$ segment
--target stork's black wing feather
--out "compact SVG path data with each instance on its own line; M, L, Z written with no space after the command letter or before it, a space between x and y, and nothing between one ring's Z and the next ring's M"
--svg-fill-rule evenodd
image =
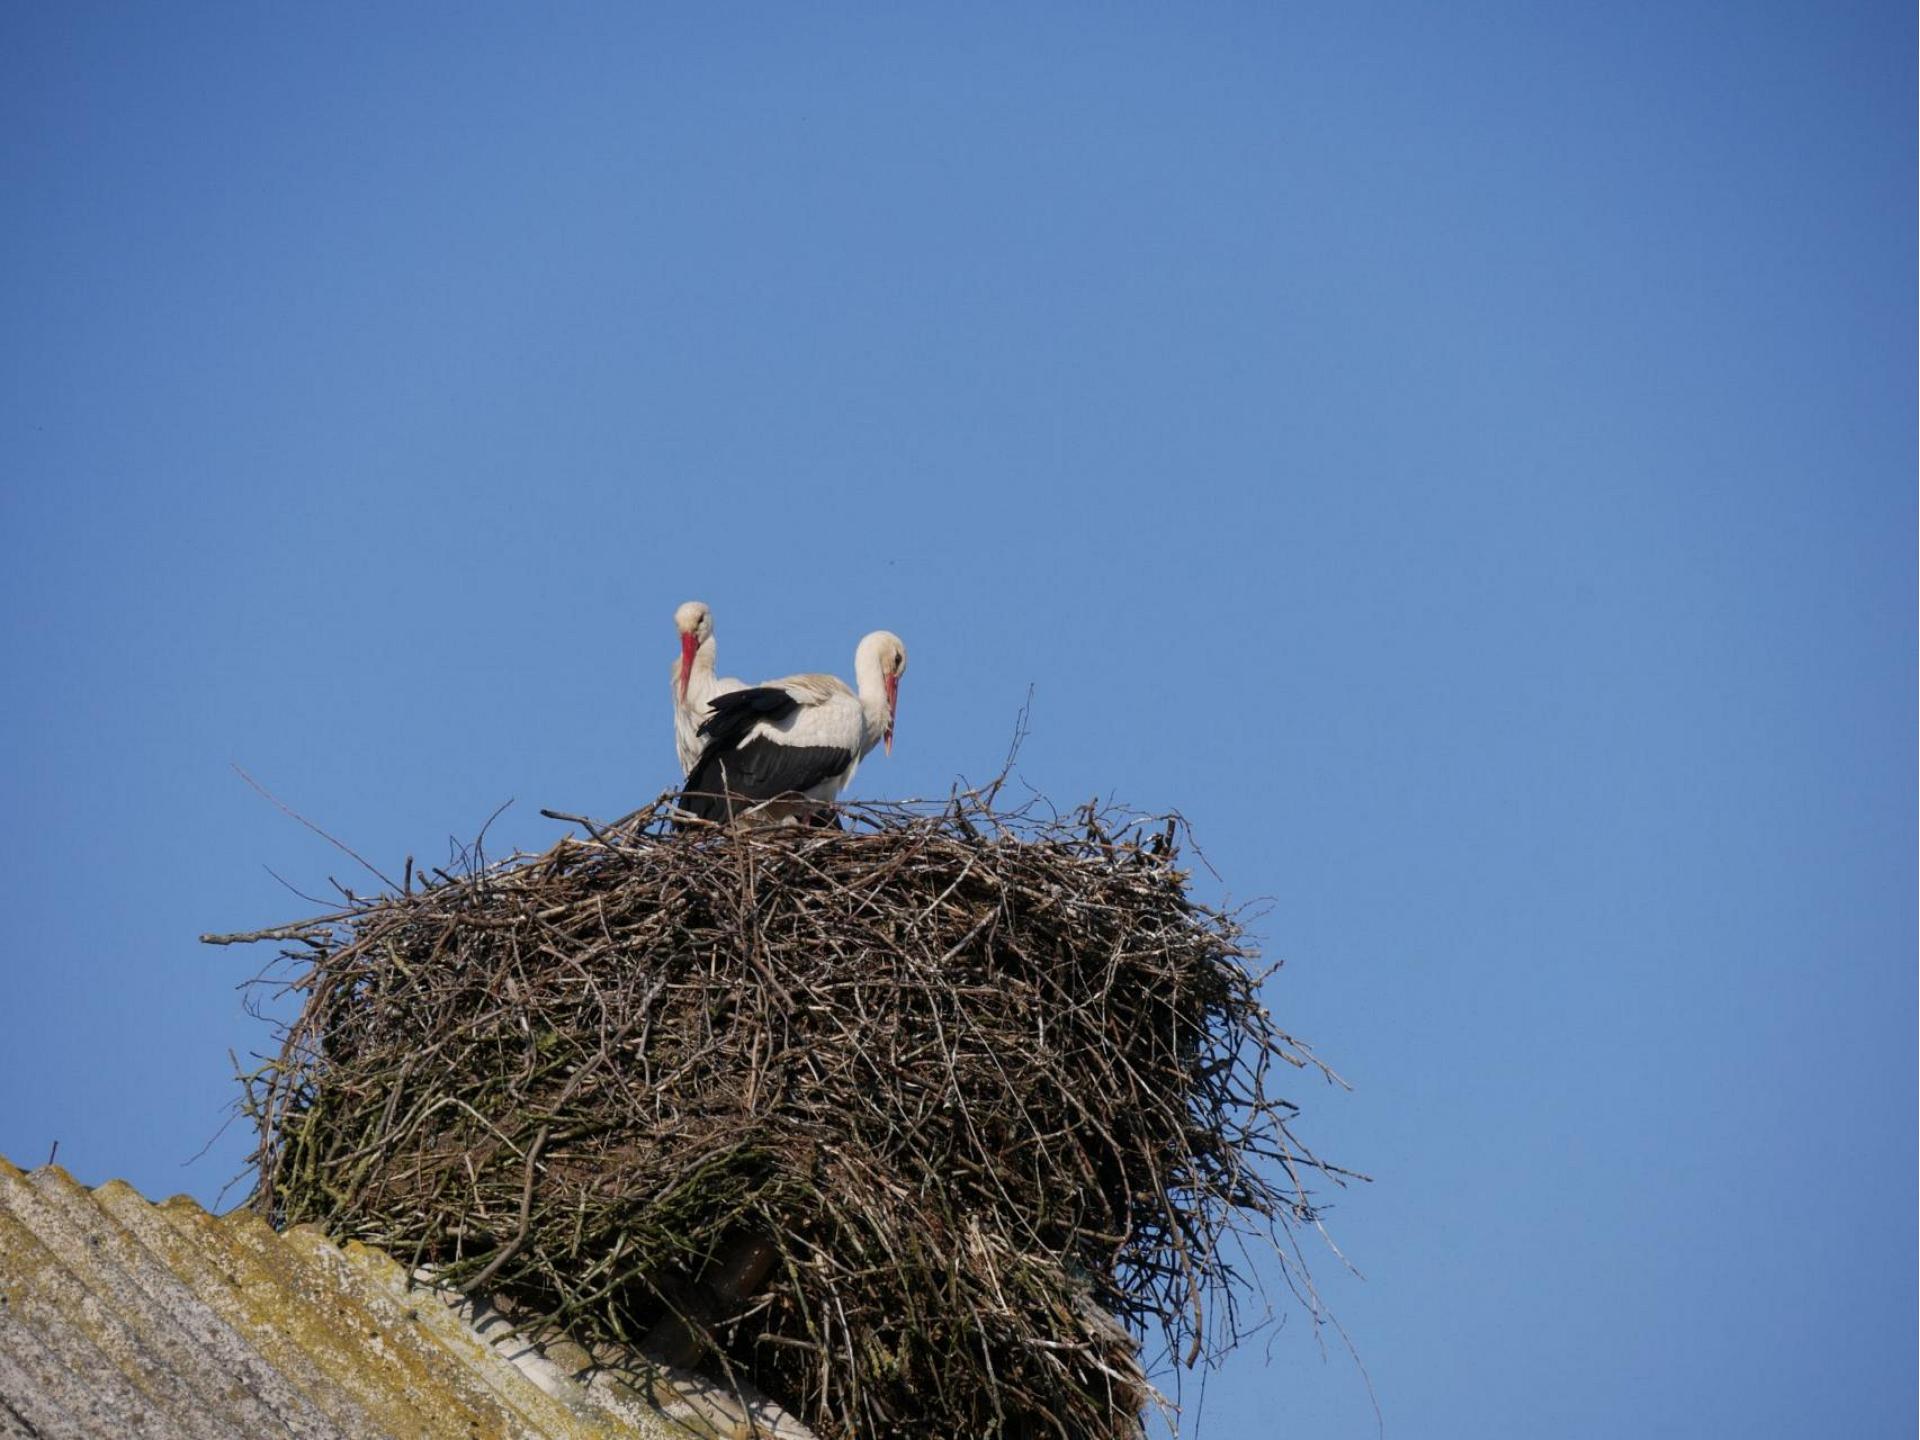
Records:
M681 809L706 820L721 820L753 804L803 792L851 768L856 757L845 748L787 745L761 737L739 746L725 747L710 744L689 776L679 802Z
M699 732L706 744L680 796L680 809L700 818L719 821L745 806L804 791L850 768L856 756L844 748L784 744L764 737L746 738L762 721L779 722L799 708L799 702L783 687L763 686L715 696Z
M786 689L776 686L760 686L725 693L710 699L707 716L698 729L699 736L707 741L706 752L711 753L715 748L734 745L762 721L780 721L799 708L799 701Z

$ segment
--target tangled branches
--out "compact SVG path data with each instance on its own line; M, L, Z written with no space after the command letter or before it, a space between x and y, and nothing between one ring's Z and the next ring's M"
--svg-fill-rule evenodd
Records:
M1193 904L1177 861L1178 822L1125 823L1087 808L1067 821L998 814L971 797L940 808L846 807L847 829L666 834L653 811L555 848L277 931L304 1002L275 1060L249 1079L247 1103L261 1130L253 1204L281 1225L309 1221L436 1266L452 1283L519 1301L593 1340L705 1364L723 1378L749 1378L830 1436L1133 1436L1152 1394L1133 1334L1156 1338L1182 1360L1235 1339L1236 1240L1263 1235L1291 1262L1291 1228L1311 1216L1307 1175L1323 1167L1289 1133L1294 1106L1269 1091L1275 1067L1320 1068L1260 1007L1249 947L1234 919Z

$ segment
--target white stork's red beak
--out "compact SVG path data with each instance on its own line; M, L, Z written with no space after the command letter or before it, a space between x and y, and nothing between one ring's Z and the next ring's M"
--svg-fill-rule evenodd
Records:
M692 632L682 632L681 637L681 660L679 680L679 690L681 701L685 701L699 641L697 635Z
M885 689L889 712L889 720L883 735L883 743L886 754L890 757L894 730L894 717L897 711L897 703L899 679L898 675L886 675L885 680Z

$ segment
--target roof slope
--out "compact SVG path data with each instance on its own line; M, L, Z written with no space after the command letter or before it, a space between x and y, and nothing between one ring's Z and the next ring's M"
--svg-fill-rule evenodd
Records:
M88 1191L56 1165L25 1174L0 1158L0 1437L184 1437L188 1440L260 1440L264 1437L418 1440L660 1440L759 1433L804 1438L805 1430L770 1406L755 1405L752 1420L733 1397L685 1372L595 1373L590 1356L561 1340L537 1346L511 1337L500 1315L417 1281L389 1256L354 1242L340 1247L309 1228L278 1233L249 1211L214 1217L184 1195L155 1206L119 1180Z

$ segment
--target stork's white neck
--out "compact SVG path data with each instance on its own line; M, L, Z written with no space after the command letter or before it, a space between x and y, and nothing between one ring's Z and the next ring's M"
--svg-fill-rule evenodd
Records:
M863 754L868 753L881 741L891 721L891 713L887 699L882 654L882 637L876 634L865 637L856 650L854 670L864 729Z

